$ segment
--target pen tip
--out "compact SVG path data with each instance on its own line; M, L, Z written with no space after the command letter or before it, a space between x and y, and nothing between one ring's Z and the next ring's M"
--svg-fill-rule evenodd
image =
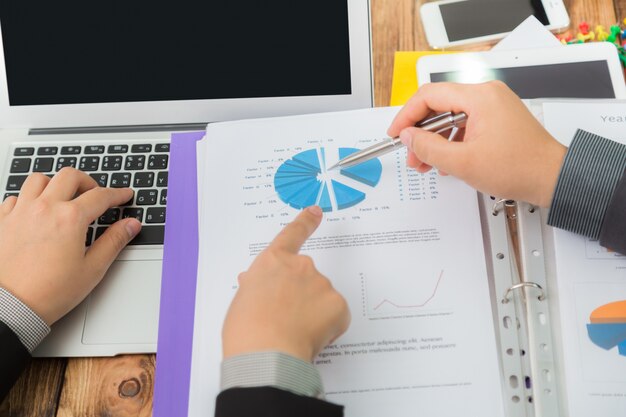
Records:
M328 171L334 170L339 167L339 164L335 164L329 168L327 168L327 172Z

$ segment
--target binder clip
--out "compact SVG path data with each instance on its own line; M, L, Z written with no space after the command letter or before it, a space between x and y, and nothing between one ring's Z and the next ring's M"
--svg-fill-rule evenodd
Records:
M543 301L546 299L544 289L540 285L533 282L525 282L514 285L507 289L502 300L502 304L508 304L511 300L511 293L519 289L528 287L533 288L539 290L540 294L538 297L538 301Z

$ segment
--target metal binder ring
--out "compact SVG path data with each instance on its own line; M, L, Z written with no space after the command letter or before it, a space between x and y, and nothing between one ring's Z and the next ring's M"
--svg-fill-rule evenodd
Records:
M506 291L502 300L502 304L506 304L510 302L510 294L514 291L521 288L529 287L537 289L541 292L538 298L539 301L544 301L546 297L545 298L545 293L543 289L540 285L533 282L526 282L518 284L512 286Z
M494 204L492 208L492 214L495 216L497 216L499 212L499 206L507 201L506 199L498 199Z

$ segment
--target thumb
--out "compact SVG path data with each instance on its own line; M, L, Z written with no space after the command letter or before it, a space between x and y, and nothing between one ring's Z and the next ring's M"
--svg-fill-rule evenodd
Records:
M406 145L410 152L413 152L418 159L424 163L451 174L454 176L460 163L460 156L459 152L465 144L461 142L450 142L442 136L436 133L430 132L417 128L411 127L403 130L400 135L401 142Z
M87 261L94 272L101 278L118 255L134 237L138 235L141 229L141 224L137 219L129 218L117 222L107 229L105 233L96 240L89 249L86 255Z

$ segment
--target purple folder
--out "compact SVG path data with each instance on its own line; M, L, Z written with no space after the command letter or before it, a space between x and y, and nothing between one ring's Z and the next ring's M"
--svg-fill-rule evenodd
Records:
M205 136L204 132L172 134L168 186L167 218L165 235L157 351L157 360L154 395L153 417L187 417L188 409L194 321L198 252L198 224L196 143Z

